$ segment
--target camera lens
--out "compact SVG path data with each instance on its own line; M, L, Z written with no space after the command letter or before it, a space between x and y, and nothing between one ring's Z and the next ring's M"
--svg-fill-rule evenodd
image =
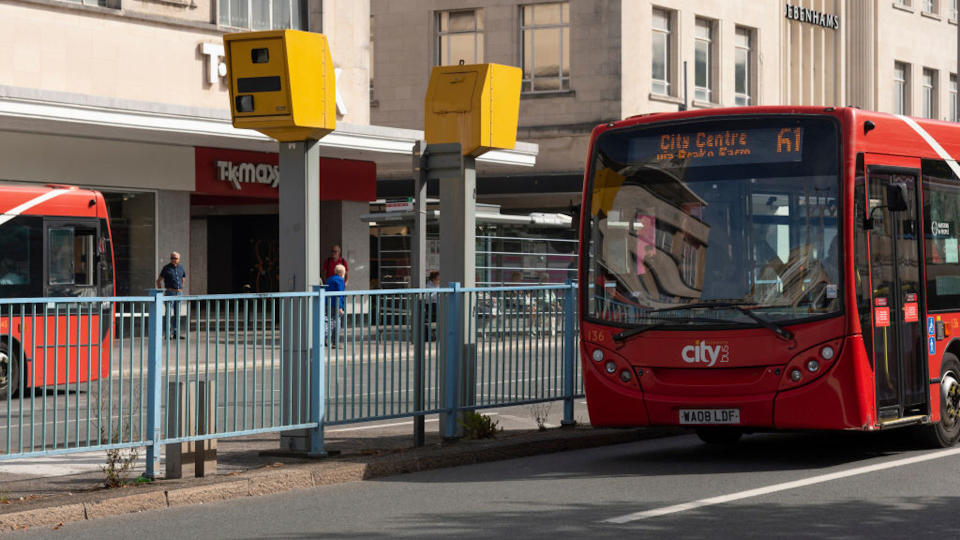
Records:
M265 48L256 48L251 50L252 63L256 64L267 63L269 62L269 49Z
M236 96L235 100L236 110L241 113L246 112L253 112L254 108L254 97L251 95L239 95L241 96Z

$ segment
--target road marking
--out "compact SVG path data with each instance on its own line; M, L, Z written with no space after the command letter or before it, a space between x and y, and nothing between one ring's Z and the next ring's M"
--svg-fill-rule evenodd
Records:
M24 475L31 478L36 477L56 477L90 472L101 471L105 461L105 451L86 452L30 458L0 462L0 473ZM142 469L145 465L145 453L141 449L138 453L138 458L134 468Z
M363 426L347 428L333 429L325 429L324 431L328 433L347 432L369 430L381 428L412 425L414 421L410 421L398 422L394 423ZM438 422L439 419L434 418L432 419L426 419L425 422Z
M662 516L699 508L750 498L835 480L879 471L928 461L960 454L960 448L953 448L918 456L821 475L799 480L776 484L735 493L697 500L690 502L633 513L604 520L603 523L623 524Z
M389 427L394 427L412 425L414 421L410 420L408 421L398 422L386 424L380 424L347 428L331 429L324 429L325 433L329 433L346 432L368 430ZM432 418L424 420L427 422L438 422L439 418ZM487 412L487 416L496 416L501 413L496 412Z

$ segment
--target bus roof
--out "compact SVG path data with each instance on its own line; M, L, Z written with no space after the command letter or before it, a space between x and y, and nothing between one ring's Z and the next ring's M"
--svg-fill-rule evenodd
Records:
M903 156L915 158L946 160L954 168L954 161L960 154L960 123L863 110L853 107L789 106L753 106L703 109L674 112L653 113L633 116L624 120L598 125L591 136L595 137L608 130L652 123L748 115L818 115L833 116L841 122L846 152L861 152ZM955 172L960 179L960 166Z
M106 217L106 207L103 197L98 191L71 186L54 184L44 185L36 185L0 183L0 213L7 216L26 215L35 215L77 217Z

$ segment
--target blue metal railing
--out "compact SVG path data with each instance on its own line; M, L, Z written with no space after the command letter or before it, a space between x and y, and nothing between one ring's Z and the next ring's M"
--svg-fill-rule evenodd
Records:
M320 286L310 292L224 295L164 296L160 290L144 297L91 297L0 300L0 399L0 460L43 455L139 446L147 448L147 475L153 475L159 445L307 428L311 454L323 454L323 427L327 425L443 413L442 435L455 438L459 411L564 399L564 424L573 422L573 399L583 394L577 358L576 284L523 287L463 288L456 283L444 288L327 292Z

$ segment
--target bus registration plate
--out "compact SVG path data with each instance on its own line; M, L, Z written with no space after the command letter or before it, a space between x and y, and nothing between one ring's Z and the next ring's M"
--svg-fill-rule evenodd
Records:
M734 424L740 424L740 409L679 409L679 422L681 425L686 424L722 424L727 425Z

